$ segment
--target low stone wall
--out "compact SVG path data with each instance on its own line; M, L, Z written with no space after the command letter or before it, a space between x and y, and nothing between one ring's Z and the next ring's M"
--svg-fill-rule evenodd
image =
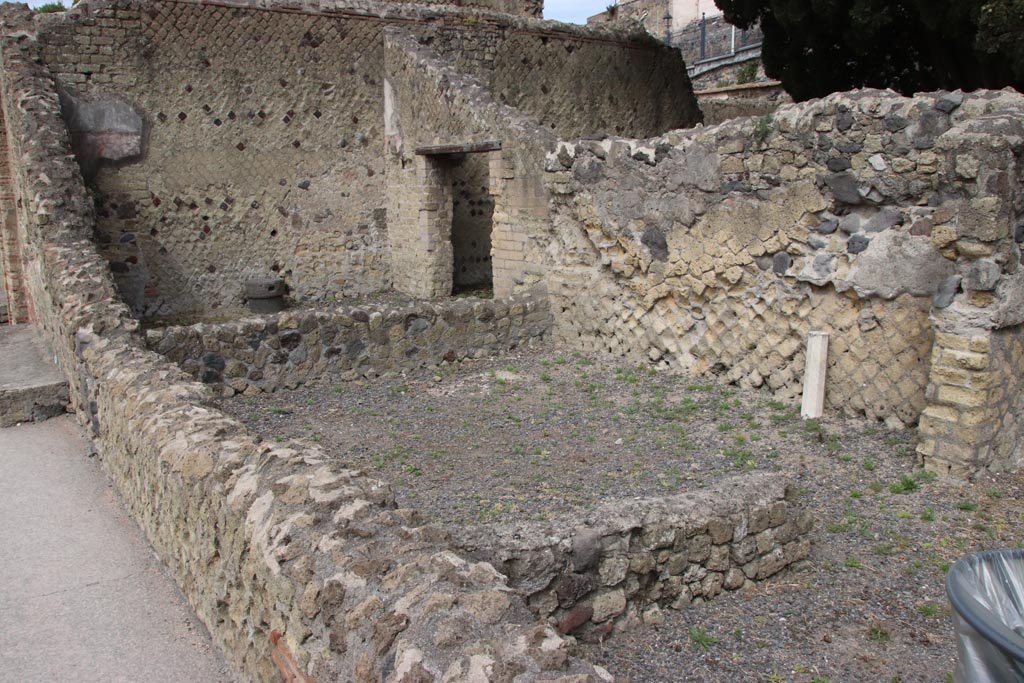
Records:
M771 116L781 105L792 103L792 99L785 93L778 81L765 82L712 88L695 92L704 117L705 126L717 125L732 119L739 118Z
M0 386L0 428L10 427L21 423L42 421L64 413L68 404L67 390L65 386L48 384L46 385L26 388L8 389Z
M347 379L489 356L541 340L550 329L551 317L544 294L516 296L506 300L461 299L447 302L414 304L404 308L366 307L332 311L294 311L224 323L202 323L187 327L173 327L149 330L146 335L147 346L173 361L203 383L221 385L221 392L227 395L292 388L328 376Z
M580 525L537 523L491 525L453 531L456 545L473 558L492 563L510 577L510 585L525 596L532 610L566 634L572 633L585 638L604 638L619 624L639 619L658 620L663 607L679 609L717 597L721 592L739 589L770 577L809 554L812 519L794 503L795 490L779 475L746 475L724 481L709 489L670 497L608 502L587 514Z

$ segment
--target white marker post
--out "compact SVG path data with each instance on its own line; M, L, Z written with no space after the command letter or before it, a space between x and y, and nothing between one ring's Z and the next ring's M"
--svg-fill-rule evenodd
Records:
M806 353L806 363L803 390L801 415L805 419L818 419L823 415L829 339L829 334L825 332L811 332L808 337Z

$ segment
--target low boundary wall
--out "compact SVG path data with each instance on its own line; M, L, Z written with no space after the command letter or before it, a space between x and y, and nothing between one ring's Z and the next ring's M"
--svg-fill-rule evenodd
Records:
M509 576L511 586L524 595L534 612L547 619L564 634L572 633L586 639L601 639L612 633L617 623L658 619L661 608L681 609L768 578L809 555L812 519L795 504L796 491L779 475L748 474L724 481L708 489L662 498L610 501L585 514L580 526L542 522L481 526L453 531L455 544L472 558L490 562Z
M297 386L329 376L344 379L439 365L471 358L480 358L541 341L550 328L551 320L545 295L516 296L498 301L472 299L414 304L401 309L373 306L333 311L291 311L271 316L254 317L226 323L203 323L186 327L172 327L149 330L146 335L147 345L181 366L187 372L204 383L219 385L222 393L273 391Z

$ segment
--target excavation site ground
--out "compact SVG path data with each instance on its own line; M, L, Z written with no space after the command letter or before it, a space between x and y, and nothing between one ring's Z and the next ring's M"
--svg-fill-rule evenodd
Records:
M398 505L416 508L450 527L483 526L519 519L573 522L602 501L696 492L727 476L764 471L789 473L798 488L799 503L814 516L810 557L764 583L679 610L657 610L644 621L618 625L610 637L578 644L589 658L629 681L940 681L952 674L956 652L943 581L950 564L965 553L1020 544L1020 512L1012 502L1021 493L1021 476L982 477L972 484L946 483L915 467L914 433L858 418L832 417L804 422L794 407L778 403L764 393L608 361L547 346L541 350L350 382L323 382L291 391L219 400L216 404L269 442L292 440L320 445L343 465L358 468L395 486Z

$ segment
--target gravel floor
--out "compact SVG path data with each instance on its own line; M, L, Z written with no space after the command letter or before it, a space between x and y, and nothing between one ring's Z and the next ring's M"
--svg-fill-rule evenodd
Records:
M984 548L1014 546L1021 542L1020 475L966 485L944 484L914 471L913 432L894 432L863 420L832 417L816 422L801 422L795 409L772 401L765 395L551 350L457 365L387 379L311 387L256 398L238 397L217 403L268 440L298 439L319 443L342 460L393 483L402 505L414 506L449 524L481 523L507 518L560 518L609 498L677 493L704 486L722 476L748 470L787 471L798 481L803 502L817 519L810 562L750 592L729 594L679 613L667 612L663 626L642 625L601 643L582 644L585 654L629 682L730 681L945 681L957 654L943 586L947 566L959 556Z

